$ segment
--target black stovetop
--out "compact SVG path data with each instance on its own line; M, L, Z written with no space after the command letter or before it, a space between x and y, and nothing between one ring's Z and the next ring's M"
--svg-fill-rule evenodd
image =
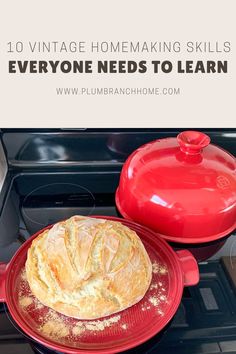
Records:
M7 131L3 132L3 141L8 154L9 172L0 196L0 261L9 261L16 250L30 235L44 227L57 221L75 214L90 215L118 215L114 201L114 193L118 184L120 171L127 154L142 143L159 137L176 135L176 131L147 130L142 132L138 131L115 131L95 132L97 131L75 133L18 131ZM226 353L236 353L236 290L220 255L231 256L236 254L236 242L234 247L235 236L232 235L223 247L223 251L214 257L199 264L201 279L197 286L185 288L182 301L176 314L171 322L164 331L141 346L129 351L129 353L191 353L195 354ZM32 342L21 333L8 314L5 305L0 305L0 353L8 354L27 353L51 353L53 352ZM236 132L231 130L221 131L209 131L213 141L234 153L236 148ZM56 151L60 152L64 157L63 161L59 159ZM117 140L121 149L115 151ZM76 142L76 150L72 142Z

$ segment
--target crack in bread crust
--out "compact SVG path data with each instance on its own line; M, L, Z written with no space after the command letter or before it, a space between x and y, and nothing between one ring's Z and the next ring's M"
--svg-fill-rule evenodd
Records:
M74 216L67 220L56 224L49 230L44 231L34 240L28 251L26 266L26 276L32 292L43 304L63 314L80 319L94 319L109 315L125 309L137 303L145 294L151 282L152 270L150 259L141 241L136 233L121 223L113 221L79 216Z

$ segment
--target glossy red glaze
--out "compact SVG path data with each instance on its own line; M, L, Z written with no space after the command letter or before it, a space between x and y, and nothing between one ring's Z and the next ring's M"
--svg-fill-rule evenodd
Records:
M0 277L4 286L1 301L5 301L13 318L23 331L35 340L44 345L55 350L65 353L99 353L108 354L120 352L136 346L144 342L162 330L172 318L177 310L181 300L184 285L195 285L199 280L199 273L197 263L189 251L178 251L176 254L167 243L150 230L133 222L118 218L103 216L93 216L99 218L103 218L120 222L137 232L143 243L150 257L151 261L165 266L166 271L165 274L157 274L153 273L153 280L155 283L161 280L162 285L165 289L166 301L162 303L160 309L160 314L155 307L149 309L148 312L142 311L142 307L146 304L150 304L149 297L155 295L155 290L150 287L145 296L139 303L119 313L121 317L120 322L114 327L108 328L101 332L91 333L81 337L65 337L62 342L58 339L44 335L39 328L39 322L44 318L48 308L45 306L35 309L31 306L27 311L22 311L18 299L19 289L23 290L27 292L26 286L21 287L21 279L20 275L25 263L27 255L27 251L31 244L33 239L39 235L43 230L41 230L25 242L16 253L6 268L6 265L2 265L2 273ZM57 313L66 322L75 320ZM120 326L124 322L127 326L127 330L125 333Z
M0 302L4 302L6 300L5 285L5 280L7 268L7 264L3 263L0 263Z
M196 260L188 250L178 250L180 251L176 251L177 256L178 256L181 263L181 265L183 276L184 286L188 286L190 285L197 284L199 281L199 275L196 271Z
M177 138L169 138L157 140L144 145L132 153L124 164L121 174L119 186L116 193L116 204L123 217L133 220L154 230L167 240L180 243L199 243L208 242L223 237L233 231L236 226L236 163L235 158L224 150L210 143L210 138L203 133L192 131L186 131L179 134Z

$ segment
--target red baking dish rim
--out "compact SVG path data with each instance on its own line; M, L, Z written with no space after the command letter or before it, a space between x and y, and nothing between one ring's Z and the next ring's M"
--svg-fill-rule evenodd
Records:
M172 306L169 307L167 312L159 322L154 324L143 333L129 342L108 348L90 350L86 349L73 348L66 345L60 344L52 340L48 340L44 337L39 335L30 328L26 322L22 322L22 317L18 313L17 307L13 300L14 294L10 292L14 285L12 283L14 277L10 276L11 272L15 272L12 268L16 259L25 255L25 249L28 249L33 239L39 235L42 231L52 227L52 225L47 227L33 235L32 237L25 242L15 254L8 266L5 285L6 295L6 302L9 310L13 318L22 330L32 338L38 342L52 349L72 354L77 353L89 353L93 354L98 353L108 354L115 353L130 349L139 345L145 342L158 333L164 328L173 317L177 310L181 300L184 285L183 282L183 275L179 260L177 255L167 243L159 237L156 237L155 233L147 228L132 221L114 217L102 216L93 216L91 217L102 218L122 222L126 225L133 225L140 229L145 233L152 234L153 238L158 240L158 244L166 250L170 256L167 260L173 264L168 264L174 269L176 280L176 288L173 295L174 299Z

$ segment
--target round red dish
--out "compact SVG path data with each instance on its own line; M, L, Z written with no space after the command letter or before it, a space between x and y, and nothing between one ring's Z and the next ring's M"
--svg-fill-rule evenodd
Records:
M166 242L144 227L129 221L113 217L99 216L101 218L118 221L136 231L143 243L149 255L153 265L153 277L151 285L144 298L137 304L126 310L100 320L103 326L106 320L111 321L111 325L106 327L102 330L92 330L95 321L80 321L60 314L39 303L31 293L24 274L24 268L28 250L32 241L42 230L27 240L17 252L8 265L0 265L0 300L6 302L12 317L24 332L40 343L50 348L66 353L116 353L136 346L144 342L162 330L174 315L180 303L184 286L195 285L199 280L198 266L192 254L185 250L174 252ZM59 334L44 332L44 325L48 328L59 326ZM81 334L78 330L81 326L85 329Z
M144 145L132 153L126 161L121 171L119 186L116 192L116 205L123 217L136 222L152 229L168 241L180 243L206 243L222 238L232 232L236 226L236 159L224 150L210 143L210 138L204 133L193 131L186 131L181 133L175 138L169 138L157 140Z

